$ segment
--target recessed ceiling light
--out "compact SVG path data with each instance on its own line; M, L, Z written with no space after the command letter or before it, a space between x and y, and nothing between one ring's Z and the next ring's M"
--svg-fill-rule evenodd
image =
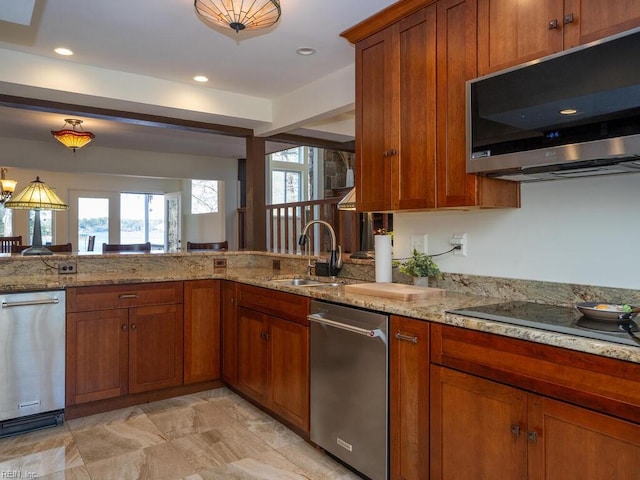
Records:
M312 48L308 47L301 47L296 50L296 53L300 55L307 56L312 55L316 53L316 50Z
M200 75L196 75L198 76L194 76L193 78L195 81L205 83L203 82L208 82L208 78L206 76Z
M577 111L576 109L568 108L560 111L560 114L565 115L573 115L577 113Z
M63 47L62 47L55 48L54 52L60 55L67 56L73 55L73 51L69 49Z

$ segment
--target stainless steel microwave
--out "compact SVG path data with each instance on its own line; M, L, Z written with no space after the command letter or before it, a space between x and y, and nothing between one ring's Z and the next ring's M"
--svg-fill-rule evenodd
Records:
M467 82L467 172L517 181L534 181L617 173L640 173L640 37L640 28Z

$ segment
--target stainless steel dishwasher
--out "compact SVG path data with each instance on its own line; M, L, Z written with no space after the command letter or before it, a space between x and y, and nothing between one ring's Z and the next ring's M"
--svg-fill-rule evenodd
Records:
M310 327L310 440L372 480L383 480L388 478L388 456L387 452L388 430L388 401L387 370L388 344L387 339L388 319L386 315L320 301L312 299L309 317Z
M0 437L55 425L62 423L65 398L65 292L61 290L23 293L0 294Z

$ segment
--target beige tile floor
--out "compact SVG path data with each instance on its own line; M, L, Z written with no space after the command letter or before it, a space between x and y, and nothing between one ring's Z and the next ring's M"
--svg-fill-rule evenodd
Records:
M138 479L161 480L251 480L256 479L273 480L360 480L358 476L308 444L297 435L228 389L222 388L205 392L137 406L68 421L63 426L0 439L0 478L34 478L50 480L117 480Z

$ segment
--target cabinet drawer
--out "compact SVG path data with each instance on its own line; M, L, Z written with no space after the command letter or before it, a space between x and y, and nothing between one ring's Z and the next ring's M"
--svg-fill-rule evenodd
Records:
M640 365L633 363L547 345L449 326L433 324L431 332L431 362L538 393L630 420L640 423Z
M306 297L273 290L254 286L241 284L238 288L238 305L285 319L304 325L308 325L307 315L309 310L309 299Z
M183 282L158 282L156 283L81 287L67 288L67 311L72 312L102 310L150 305L183 303Z

